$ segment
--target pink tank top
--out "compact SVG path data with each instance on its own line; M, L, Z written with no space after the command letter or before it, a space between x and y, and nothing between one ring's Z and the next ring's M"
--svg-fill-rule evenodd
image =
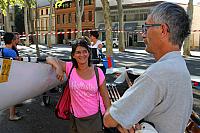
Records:
M71 102L74 116L78 118L86 117L97 113L99 108L99 99L100 101L100 105L102 114L106 113L105 112L105 109L102 98L100 95L97 84L96 75L94 74L92 78L88 80L83 79L77 74L76 69L77 68L73 68L73 69L70 76L69 85L71 97ZM99 82L101 86L102 84L105 79L105 78L104 74L100 68L98 68L99 78ZM67 77L70 70L72 67L72 62L66 62L66 73Z

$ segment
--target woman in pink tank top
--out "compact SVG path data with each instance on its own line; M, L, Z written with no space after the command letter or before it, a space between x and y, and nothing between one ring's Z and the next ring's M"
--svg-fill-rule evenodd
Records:
M55 69L57 74L57 78L62 81L64 78L64 74L65 72L67 77L71 69L72 69L70 76L69 83L70 92L71 98L71 115L70 119L69 132L74 133L91 133L102 132L102 120L101 115L105 113L105 109L107 109L111 105L107 89L106 88L106 84L105 77L101 69L97 68L98 76L99 80L99 84L97 84L97 79L94 67L91 63L90 59L91 55L89 46L89 42L84 38L77 40L76 44L72 45L72 49L71 56L72 62L65 62L53 57L47 57L47 63L52 65Z

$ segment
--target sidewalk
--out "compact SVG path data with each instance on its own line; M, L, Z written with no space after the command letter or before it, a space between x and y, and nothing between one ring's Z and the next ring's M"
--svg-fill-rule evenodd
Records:
M141 53L148 53L145 51L145 47L141 47L135 48L136 47L132 48L134 47L129 47L125 49L126 52L130 52ZM194 56L200 57L200 51L190 51L191 55L191 57ZM181 54L183 54L183 52L181 49Z

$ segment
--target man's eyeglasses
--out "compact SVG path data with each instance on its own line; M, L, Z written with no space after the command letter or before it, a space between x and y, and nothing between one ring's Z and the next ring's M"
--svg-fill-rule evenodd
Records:
M154 27L161 26L161 24L145 24L143 25L142 26L142 33L147 33L148 28L150 27Z

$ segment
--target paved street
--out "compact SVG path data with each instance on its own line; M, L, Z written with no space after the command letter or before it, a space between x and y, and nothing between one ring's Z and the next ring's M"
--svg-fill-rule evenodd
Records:
M154 58L143 49L145 48L140 48L134 49L130 47L126 49L126 52L119 52L118 49L115 48L113 49L114 53L114 57L116 65L116 67L121 67L123 66L137 68L141 69L145 69L149 66L154 62ZM47 55L55 56L59 58L70 58L71 47L69 46L61 45L62 44L58 45L50 49L43 45L38 46L40 47L41 56L49 56ZM192 56L187 58L185 58L188 68L192 76L200 76L200 52L196 51L191 51ZM28 56L28 55L32 56L36 56L35 44L30 47L21 46L19 47L20 51L20 55L23 56ZM105 48L103 48L103 52L105 52Z
M154 58L143 49L145 48L140 48L134 49L130 47L126 49L126 52L119 52L117 48L115 48L113 49L114 53L114 57L116 65L116 67L120 67L124 66L142 69L146 69L149 66L154 62ZM71 47L69 46L62 45L60 44L61 45L56 45L56 46L50 49L43 45L38 46L40 47L41 56L49 56L47 55L55 56L59 58L70 58ZM192 75L196 76L200 76L200 52L196 51L191 51L192 56L185 59L189 70L191 74ZM32 56L36 56L36 54L35 45L31 45L31 47L19 46L21 56L28 56L28 55ZM103 48L103 52L105 52L105 48Z
M42 96L37 97L29 100L24 103L21 107L17 107L17 110L24 116L22 120L15 122L8 120L8 110L0 111L0 133L67 133L67 121L58 120L54 114L54 110L56 102L58 99L58 93L51 94L50 106L44 106L42 102ZM154 62L153 57L142 49L133 49L129 48L124 52L120 52L116 49L114 49L114 56L115 62L117 67L124 66L132 67L136 68L145 69ZM41 56L46 56L50 55L52 56L56 56L60 58L69 58L70 53L71 49L68 45L68 47L61 45L57 45L49 50L46 46L40 45ZM200 76L200 52L191 51L193 56L186 59L187 65L191 74L195 76ZM36 56L35 52L34 45L29 48L23 46L19 47L21 56ZM194 90L194 110L200 113L200 90ZM102 50L105 51L105 48Z

